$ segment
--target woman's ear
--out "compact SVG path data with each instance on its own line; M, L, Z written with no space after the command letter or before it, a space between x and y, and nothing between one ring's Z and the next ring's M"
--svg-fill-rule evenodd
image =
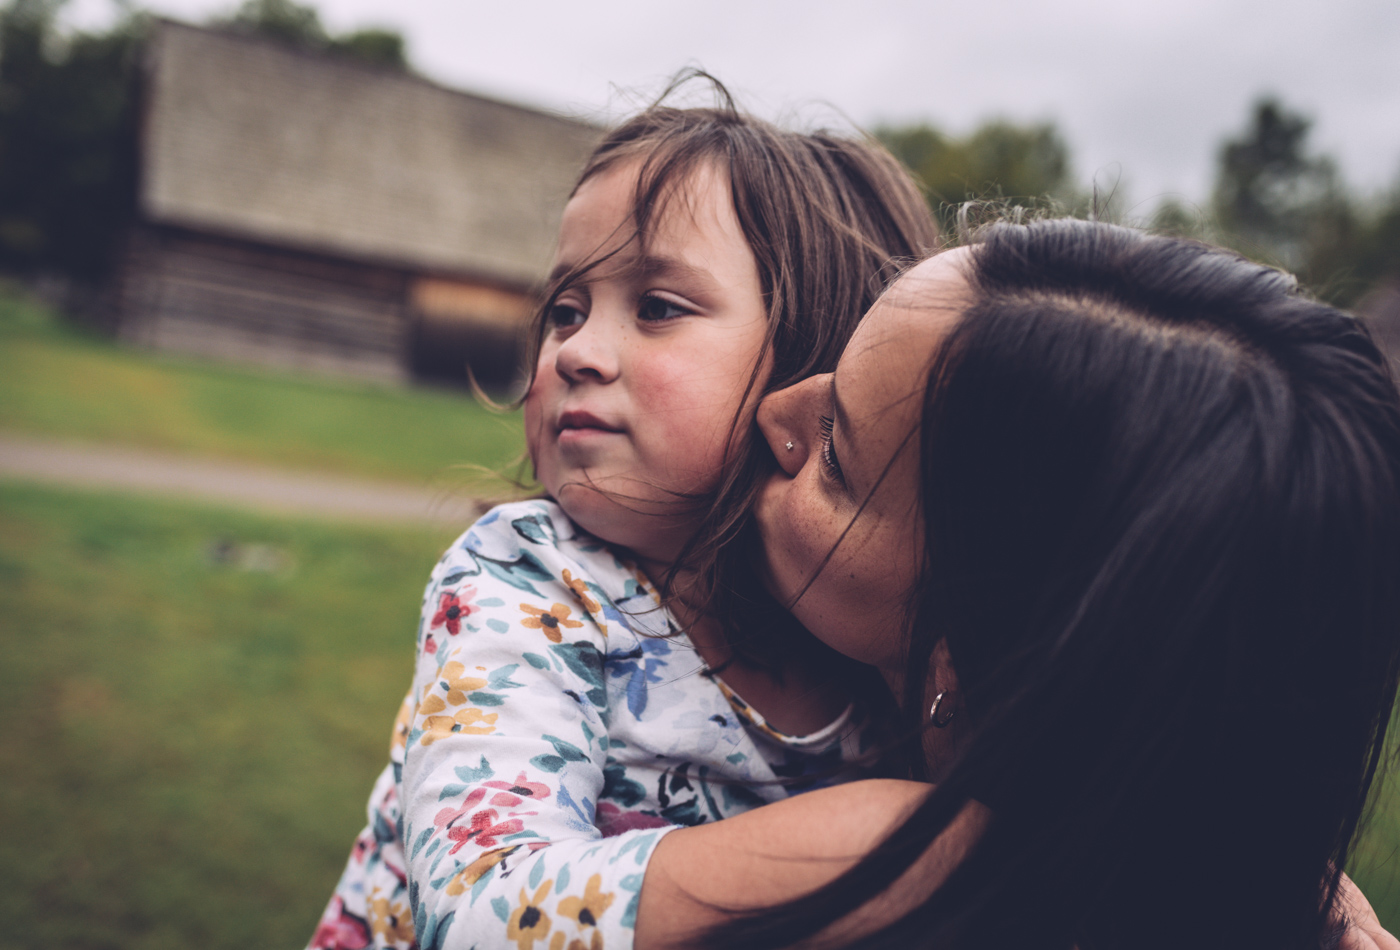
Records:
M967 732L967 719L962 696L945 639L939 639L932 652L925 686L923 708L927 724L923 733L923 748L929 767L929 779L937 783L956 759L959 738Z

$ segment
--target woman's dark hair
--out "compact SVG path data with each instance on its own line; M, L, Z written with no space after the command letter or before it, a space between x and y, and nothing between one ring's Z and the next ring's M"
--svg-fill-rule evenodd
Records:
M897 831L849 872L807 898L723 925L705 936L707 945L741 948L781 947L819 930L885 889L972 799L989 806L991 821L969 855L925 904L852 946L878 948L1317 948L1328 943L1328 912L1377 768L1395 695L1400 634L1400 399L1384 358L1357 319L1299 293L1291 277L1215 248L1101 224L1063 220L990 227L970 254L971 301L930 368L919 435L926 557L908 641L910 670L926 671L936 642L946 641L971 729L945 779ZM926 714L922 673L907 676L910 729Z
M654 104L610 132L591 155L575 187L626 162L641 163L633 204L634 240L645 243L666 208L702 168L716 168L727 180L736 217L755 259L769 316L765 351L773 361L769 377L751 377L748 394L777 390L811 375L832 370L860 318L877 297L899 262L918 259L934 249L939 234L931 211L907 170L872 138L784 130L740 111L719 81L693 69L680 75ZM789 638L801 631L758 585L750 556L749 513L760 482L771 470L771 458L757 435L736 439L718 487L702 496L678 496L675 503L697 513L700 526L661 585L667 597L680 572L694 572L686 597L688 605L718 619L738 656L775 668ZM550 308L561 292L604 261L594 259L556 278L546 292L534 326L528 364L533 375ZM696 79L708 81L718 102L713 108L678 108L664 104L678 88ZM737 433L752 429L743 414L732 422Z

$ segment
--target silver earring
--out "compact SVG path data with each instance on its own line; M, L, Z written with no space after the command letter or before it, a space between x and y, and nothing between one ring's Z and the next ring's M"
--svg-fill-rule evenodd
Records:
M789 441L785 442L785 449L788 451L792 451L795 446L793 441L789 440Z
M939 692L934 699L929 711L929 719L933 726L940 729L946 727L954 718L956 714L956 710L948 711L946 715L940 718L939 713L940 706L947 696L949 691L945 690Z

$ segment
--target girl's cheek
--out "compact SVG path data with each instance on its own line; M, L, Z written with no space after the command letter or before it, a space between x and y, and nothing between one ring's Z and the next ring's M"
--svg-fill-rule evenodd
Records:
M533 465L538 468L540 446L543 433L543 424L542 413L538 396L538 385L532 387L525 399L523 409L523 422L525 431L527 452Z

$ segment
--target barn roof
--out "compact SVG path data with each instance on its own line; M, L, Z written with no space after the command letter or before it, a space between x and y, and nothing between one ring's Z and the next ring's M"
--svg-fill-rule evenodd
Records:
M282 245L428 270L466 274L518 285L538 281L547 266L567 192L601 131L586 123L441 87L417 77L292 49L270 41L163 21L148 48L146 108L143 125L140 207L149 220Z

